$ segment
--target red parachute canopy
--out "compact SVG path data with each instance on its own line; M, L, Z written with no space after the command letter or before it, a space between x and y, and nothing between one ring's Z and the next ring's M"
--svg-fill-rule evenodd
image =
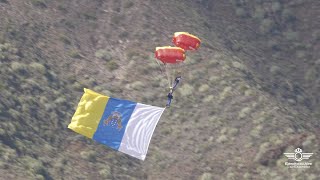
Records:
M179 47L163 46L165 47L156 47L155 56L158 59L164 63L170 63L172 64L181 62L185 60L185 58L186 58L184 49L183 49Z
M199 48L201 41L199 38L193 35L188 33L189 32L175 32L172 41L176 46L184 49L185 50L197 50Z

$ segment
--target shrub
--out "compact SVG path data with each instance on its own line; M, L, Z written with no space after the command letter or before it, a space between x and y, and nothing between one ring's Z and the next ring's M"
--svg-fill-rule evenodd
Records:
M317 180L319 176L318 176L314 174L308 174L307 177L308 180ZM301 179L305 178L303 176L302 175Z
M282 19L288 23L293 23L296 19L296 18L293 12L289 9L284 9L282 12Z
M144 84L140 81L136 81L132 83L131 86L133 89L138 90L143 88L144 86Z
M236 179L236 176L233 172L229 172L227 175L227 179Z
M211 173L206 173L208 172L204 173L199 177L199 180L209 180L213 179L213 177Z
M27 69L25 64L17 62L12 62L11 65L12 70L16 72L20 72L28 70Z
M124 31L119 34L119 38L127 38L129 35L130 34L126 31Z
M311 82L315 80L316 80L317 76L317 72L316 68L311 68L308 70L307 71L304 76L304 79L307 81Z
M107 165L106 165L102 168L104 169L99 170L99 172L98 172L101 177L105 179L110 178L111 178L112 174L111 173L111 168Z
M45 177L43 175L39 174L38 174L36 175L35 176L35 180L45 180Z
M250 107L246 107L244 108L239 112L238 117L240 119L244 118L250 113L251 109Z
M262 125L259 125L257 126L253 129L250 131L250 135L254 137L259 137L261 133L261 131L263 127Z
M320 39L320 30L314 30L314 32L312 34L313 41L319 41ZM318 61L320 61L319 59ZM320 63L319 62L319 64L320 64Z
M243 64L239 62L235 61L232 62L233 67L234 67L241 70L245 70L246 68L247 67Z
M0 51L3 52L7 52L11 54L17 54L18 53L18 49L17 49L12 45L9 43L3 43L5 44L0 44Z
M71 50L69 53L70 57L79 59L80 57L81 59L81 56L78 50Z
M306 57L307 56L307 52L303 50L299 50L297 51L296 52L296 57L300 59L302 59Z
M204 93L202 92L207 92L210 88L210 86L206 84L204 84L199 87L199 92Z
M227 87L226 86L221 94L220 92L220 96L219 96L221 101L222 100L223 100L231 95L232 87L228 86Z
M279 43L274 39L270 38L267 42L267 46L273 50L275 51L279 51L280 49Z
M9 161L12 160L17 157L17 154L15 150L10 148L7 146L2 145L1 147L0 145L0 154L1 160Z
M236 9L236 15L240 17L246 17L247 15L247 13L244 8L239 8L241 7L237 8Z
M207 95L209 96L205 96L202 101L205 103L212 102L214 99L214 95Z
M263 19L260 25L260 32L264 34L266 34L272 31L275 26L275 24L273 20L269 19Z
M264 9L260 6L259 6L255 8L255 11L253 17L258 20L261 21L263 19L264 19L266 13Z
M211 59L208 63L209 67L217 67L215 66L219 65L219 61L216 59Z
M57 9L63 12L63 13L67 13L68 11L68 9L63 5L65 4L59 4L57 7Z
M46 8L47 6L45 0L32 0L31 3L35 6L43 8Z
M29 65L33 70L34 70L40 73L41 74L45 74L46 72L46 67L43 65L39 63L35 62L34 62Z
M228 137L225 135L223 134L219 136L216 141L219 143L223 143L228 141Z
M42 87L39 82L40 81L38 81L34 79L28 79L24 82L27 82L25 84L25 88L42 89L40 88Z
M92 12L86 12L88 13L83 13L83 17L87 20L97 20L96 14Z
M102 94L108 96L112 96L112 93L108 90L104 89L106 90L102 90L101 93Z
M132 49L128 51L127 54L126 53L128 59L131 59L135 57L133 56L140 56L140 55L136 50Z
M67 99L66 98L62 96L63 97L59 97L53 102L56 103L58 105L62 105L66 103L67 103Z
M271 144L268 142L264 142L266 143L262 143L259 148L259 150L254 159L255 162L259 162L260 159L263 158L263 154L264 156L267 151L270 146L271 148Z
M116 14L112 16L111 19L111 23L116 25L120 24L120 22L124 20L124 16Z
M229 130L228 128L228 133L230 136L234 136L240 131L236 128L231 128Z
M124 4L124 8L129 8L133 6L135 4L131 1L125 1Z
M254 90L248 89L246 91L245 89L244 95L247 96L251 96L255 95L256 92Z
M213 76L215 75L211 76L210 75L209 81L211 82L215 82L219 80L221 78L218 76Z
M294 41L298 39L298 33L292 30L287 30L289 31L284 32L284 35L286 39L290 41Z
M119 65L114 61L111 61L107 62L107 68L112 71L118 69L119 67Z
M85 159L86 160L90 160L88 161L95 162L96 160L96 152L91 150L89 151L82 151L80 154L81 158Z
M95 52L95 57L106 60L108 61L112 59L112 55L107 51L103 49L100 49Z
M184 95L185 97L193 94L194 89L191 85L187 84L184 84L180 89L179 87L179 91L183 97Z
M39 161L29 156L26 156L22 158L21 161L26 167L27 169L31 170L31 172L35 174L40 174L38 173L42 171L40 170L44 168L42 163Z
M243 178L246 179L252 179L251 175L247 172L243 174Z
M281 11L282 7L280 3L281 2L274 1L276 2L272 2L271 8L273 12L277 12Z
M270 67L270 72L273 76L274 75L278 73L281 72L281 68L279 66L273 65Z
M20 112L14 109L9 109L8 112L13 119L17 120L20 116Z
M59 39L63 42L68 45L71 45L71 42L67 36L61 35L60 35Z

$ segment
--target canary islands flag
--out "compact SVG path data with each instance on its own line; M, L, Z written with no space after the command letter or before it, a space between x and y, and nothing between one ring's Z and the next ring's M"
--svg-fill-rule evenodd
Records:
M133 102L131 101L114 98L102 95L88 89L84 89L84 93L79 103L76 111L68 127L74 131L116 150L120 151L136 158L143 160L145 159L150 141L155 128L164 110L164 108Z

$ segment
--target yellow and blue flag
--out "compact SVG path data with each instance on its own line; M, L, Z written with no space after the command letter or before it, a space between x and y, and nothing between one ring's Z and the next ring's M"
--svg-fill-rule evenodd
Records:
M114 149L142 160L145 159L150 141L155 128L165 108L158 107L134 102L127 100L119 99L106 96L100 94L88 89L84 89L84 93L79 103L76 111L68 127L70 129L76 132Z

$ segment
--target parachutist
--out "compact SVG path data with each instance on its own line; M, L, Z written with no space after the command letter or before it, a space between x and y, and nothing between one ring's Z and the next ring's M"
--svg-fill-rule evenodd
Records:
M170 107L171 102L173 98L173 94L181 80L182 80L181 73L181 71L175 71L176 69L175 70L176 65L178 65L183 64L186 58L186 51L192 51L196 50L200 47L201 41L199 38L187 32L175 32L173 37L172 40L173 44L177 47L166 46L158 47L156 47L155 52L155 58L156 58L163 63L162 64L158 62L160 66L160 67L164 67L169 83L173 87L170 87L170 90L167 96L168 97L168 101L167 102L166 107ZM171 78L174 78L170 75L173 74L172 71L173 69L174 71L175 78L173 84ZM160 72L163 72L162 68Z
M171 102L173 98L173 94L172 96L173 92L171 90L170 91L167 96L168 97L168 101L167 102L166 107L170 107Z
M182 78L183 77L179 76L177 77L176 77L173 85L173 89L172 87L173 91L174 91Z
M173 93L177 87L177 86L182 78L183 77L180 76L176 77L172 87L170 87L170 90L167 96L168 97L168 101L167 102L166 107L170 107L171 102L173 98Z

